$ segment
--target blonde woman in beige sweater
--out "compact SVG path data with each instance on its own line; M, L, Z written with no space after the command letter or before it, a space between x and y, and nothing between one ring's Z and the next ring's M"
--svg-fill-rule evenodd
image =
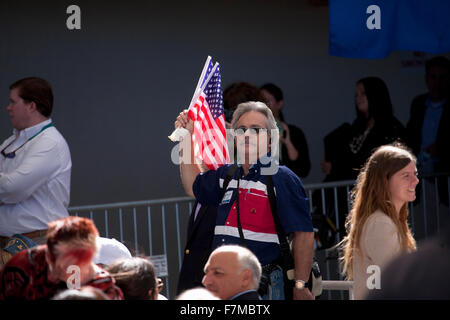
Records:
M382 146L377 149L366 162L357 179L356 185L351 194L352 208L347 218L346 225L348 234L340 244L343 250L343 272L349 280L354 280L354 299L363 299L370 289L379 289L379 285L383 267L394 257L400 253L416 250L416 243L412 235L407 222L408 212L407 208L408 202L415 201L415 189L419 181L417 177L416 160L414 156L402 146L398 144Z

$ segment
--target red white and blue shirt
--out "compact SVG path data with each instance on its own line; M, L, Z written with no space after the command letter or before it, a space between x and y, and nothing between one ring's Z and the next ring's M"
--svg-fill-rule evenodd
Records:
M212 250L224 244L241 244L237 221L237 187L239 178L239 207L241 224L246 245L258 258L262 266L275 261L280 257L279 241L270 206L267 190L267 175L261 174L261 168L266 167L259 162L250 168L249 173L244 177L242 167L238 168L231 179L223 196L222 187L229 168L233 165L225 165L218 168L198 175L193 185L193 189L196 199L203 205L218 206L218 211ZM272 176L277 203L277 209L279 218L286 235L296 231L313 232L313 228L311 219L309 201L300 178L285 166L279 166L277 173Z

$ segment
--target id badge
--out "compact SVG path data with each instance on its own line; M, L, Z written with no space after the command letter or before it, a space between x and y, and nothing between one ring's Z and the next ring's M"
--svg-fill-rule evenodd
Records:
M221 205L223 204L227 204L229 203L231 199L233 194L233 190L229 190L231 191L227 191L224 196L222 200Z

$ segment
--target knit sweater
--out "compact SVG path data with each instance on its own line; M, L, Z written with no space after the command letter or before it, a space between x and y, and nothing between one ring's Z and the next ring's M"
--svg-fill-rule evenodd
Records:
M360 238L360 250L356 249L354 253L353 266L354 294L354 299L364 299L370 289L376 290L376 285L381 281L376 279L377 274L379 269L381 278L383 267L401 252L401 247L398 230L392 219L380 210L376 210L365 222Z

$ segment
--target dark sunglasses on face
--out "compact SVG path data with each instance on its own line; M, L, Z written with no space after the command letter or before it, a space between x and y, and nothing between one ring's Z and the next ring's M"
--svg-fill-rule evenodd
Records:
M250 134L259 134L262 132L267 132L267 130L266 128L256 127L249 128L245 127L240 127L236 129L235 128L234 133L237 135L244 135L247 130L249 130Z
M9 145L5 147L1 152L1 153L5 158L9 158L10 159L14 158L16 154L15 153L19 148L20 150L20 147L17 149L11 152L7 153L6 154L5 149L9 147Z

